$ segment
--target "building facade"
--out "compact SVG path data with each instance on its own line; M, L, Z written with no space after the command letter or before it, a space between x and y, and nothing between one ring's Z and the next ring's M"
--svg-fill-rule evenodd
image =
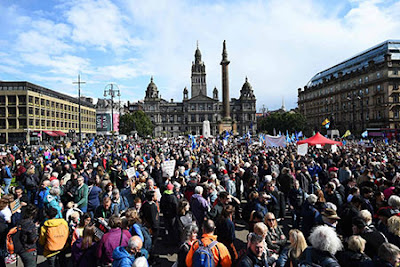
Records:
M22 81L20 82L0 82L0 143L8 143L21 142L34 143L47 138L70 135L72 137L76 137L79 132L79 100L75 98L31 83ZM82 136L90 137L96 134L96 112L93 104L81 98L81 126Z
M327 117L331 122L330 129L339 129L340 134L349 129L353 134L358 134L369 128L387 128L396 129L400 128L400 120L399 116L400 106L399 98L400 92L400 41L388 40L356 55L351 58L315 75L303 89L298 89L298 109L306 118L311 127L315 130L319 130L323 127L322 123Z
M150 118L154 126L154 136L177 136L187 134L202 135L203 121L208 120L210 124L211 135L219 135L218 124L222 118L222 102L219 101L218 88L213 88L212 97L207 96L206 69L198 46L195 52L195 59L192 63L191 74L191 94L189 98L189 90L185 87L183 90L183 102L169 101L162 99L159 91L152 77L146 91L145 97L142 106L144 111ZM240 91L239 99L231 98L230 103L231 117L237 124L237 133L243 134L249 131L255 132L257 128L256 119L256 99L252 87L246 78L244 83ZM130 105L135 105L135 103L130 103ZM129 104L127 108L129 111Z

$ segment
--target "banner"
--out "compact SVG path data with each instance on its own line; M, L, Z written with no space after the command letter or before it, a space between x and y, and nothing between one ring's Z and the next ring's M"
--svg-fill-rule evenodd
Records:
M286 137L284 136L277 136L265 135L264 140L265 138L265 146L268 147L286 147Z
M115 132L119 132L119 114L117 113L118 114L113 114L113 129Z
M297 154L301 156L305 156L307 154L308 150L308 143L303 143L305 144L301 144L297 146Z
M176 162L175 160L168 160L170 161L166 161L161 164L162 171L163 175L163 177L172 177L174 173Z

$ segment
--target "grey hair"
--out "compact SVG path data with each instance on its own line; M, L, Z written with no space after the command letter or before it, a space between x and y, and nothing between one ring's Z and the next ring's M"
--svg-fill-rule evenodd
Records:
M194 191L196 195L197 194L202 194L203 192L203 187L199 186L196 186Z
M248 239L249 245L250 243L253 244L257 244L263 241L264 239L262 238L264 237L255 233L250 233Z
M400 197L396 195L392 195L392 197L391 195L388 201L389 206L396 208L400 208Z
M115 195L120 193L118 188L114 188L112 191L112 194Z
M138 257L137 260L136 258L132 266L133 267L147 267L149 266L148 263L147 259L143 256L140 256L142 257Z
M312 194L310 194L307 198L308 203L313 205L317 202L318 198L316 195Z
M184 231L182 237L183 241L185 241L189 239L193 233L197 232L198 234L199 229L197 225L193 223L191 224L190 224L186 226L185 225Z
M335 255L337 251L338 251L344 248L343 247L342 243L334 229L326 225L315 227L309 237L309 240L312 246L317 249L322 251L326 251L330 253L331 255Z
M58 187L52 187L49 191L50 194L54 196L56 196L60 195L60 188Z
M132 250L135 249L139 249L140 245L140 244L137 240L136 238L130 238L128 242L128 248Z
M378 253L379 258L385 261L391 262L392 261L400 254L400 249L395 245L385 242L387 243L383 243L379 248Z
M55 179L51 181L50 184L51 187L59 187L60 183L61 182L57 179Z

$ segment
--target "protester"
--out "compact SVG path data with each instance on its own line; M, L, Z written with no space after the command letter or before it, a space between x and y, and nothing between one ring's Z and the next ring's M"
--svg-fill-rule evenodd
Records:
M228 250L225 245L217 241L217 237L214 233L215 229L215 223L211 220L205 220L203 224L203 234L201 238L194 242L189 251L186 258L186 266L191 267L195 265L194 261L200 261L200 254L196 254L196 251L201 248L202 249L209 246L212 252L212 259L214 262L214 266L218 265L224 267L231 266L232 262L231 257Z

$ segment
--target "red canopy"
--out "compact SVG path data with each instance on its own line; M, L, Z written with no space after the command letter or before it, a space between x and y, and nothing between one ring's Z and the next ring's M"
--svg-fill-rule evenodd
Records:
M52 131L55 133L60 136L66 136L66 134L64 132L60 131Z
M315 135L307 139L303 140L297 142L298 145L307 143L311 146L314 146L318 144L322 145L329 144L333 145L334 144L341 146L342 144L341 142L332 140L325 137L318 132Z
M51 131L42 131L45 133L50 136L54 137L59 136L57 134Z

